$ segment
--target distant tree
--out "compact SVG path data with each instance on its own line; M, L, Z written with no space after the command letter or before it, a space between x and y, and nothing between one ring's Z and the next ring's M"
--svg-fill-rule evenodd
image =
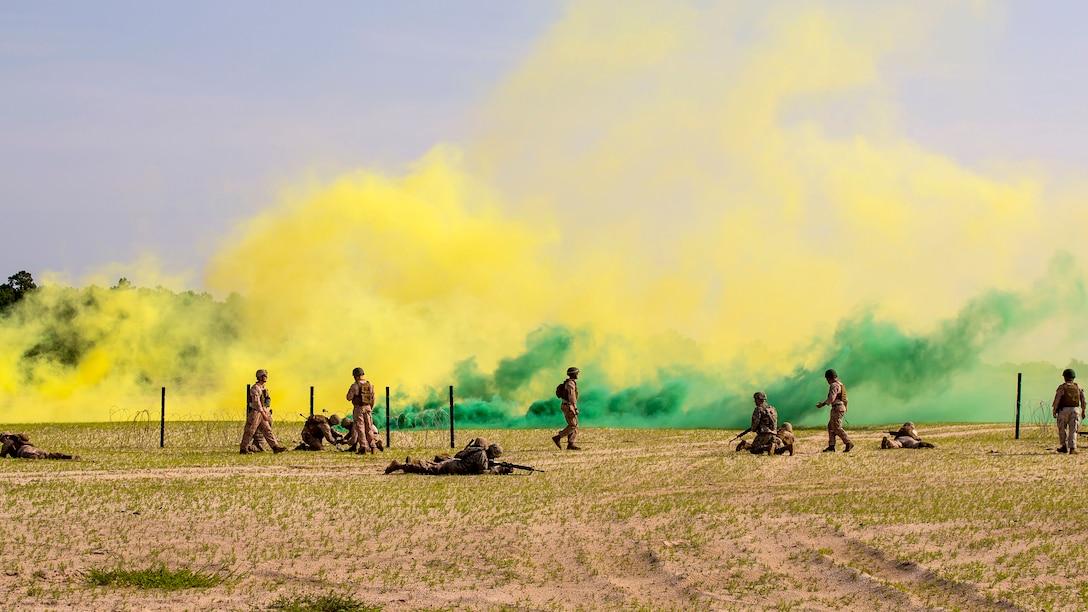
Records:
M132 285L130 281L125 277L121 277L115 286L111 287L111 289L131 289Z
M8 277L8 282L0 285L0 310L5 310L22 299L27 293L36 289L37 287L30 273L24 270Z

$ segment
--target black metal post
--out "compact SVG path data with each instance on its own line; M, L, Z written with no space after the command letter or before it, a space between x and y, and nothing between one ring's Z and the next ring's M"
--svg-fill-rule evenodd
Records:
M450 431L450 447L455 449L455 443L454 436L455 438L454 413L454 388L451 384L449 388L449 409Z
M386 393L386 421L385 425L386 433L386 448L391 448L390 425L390 387L385 387Z
M310 416L312 417L314 414L314 386L310 386Z
M164 448L165 426L165 407L166 387L161 387L161 406L160 429L160 448Z
M1022 373L1018 373L1017 382L1016 404L1015 427L1015 439L1020 439L1020 422L1021 400Z

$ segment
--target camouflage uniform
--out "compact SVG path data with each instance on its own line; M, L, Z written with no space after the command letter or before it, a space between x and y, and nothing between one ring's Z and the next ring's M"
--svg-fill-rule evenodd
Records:
M829 390L827 399L817 404L817 407L831 406L827 429L829 437L829 444L826 451L834 451L837 437L842 439L846 446L846 452L850 451L854 446L845 430L843 429L842 424L847 408L848 401L846 395L845 385L833 374L834 370L829 370L832 376L825 375L829 384Z
M346 395L347 401L351 402L353 407L352 430L345 441L358 449L357 452L361 454L368 452L373 453L377 446L375 434L377 430L373 423L374 391L372 383L365 379L361 368L356 368L356 382L351 385Z
M1077 455L1077 434L1079 429L1078 408L1080 408L1079 419L1085 418L1085 409L1086 403L1084 390L1078 384L1073 381L1073 377L1066 377L1065 382L1057 388L1052 405L1052 413L1056 421L1060 446L1057 452L1068 452ZM1067 374L1073 370L1066 370Z
M746 449L753 454L773 453L782 446L782 442L777 435L777 413L775 408L767 403L764 395L760 404L755 407L752 415L751 428L757 435Z
M276 454L288 450L279 445L271 427L271 414L266 404L268 397L262 377L267 377L267 371L258 369L257 376L258 381L250 387L249 400L247 406L247 417L242 439L240 445L240 454L249 454L251 443L258 432L270 445Z
M322 415L311 415L306 421L301 432L302 441L295 450L305 450L320 451L324 449L323 443L327 441L331 444L336 444L337 440L334 436L329 424L329 419Z
M386 475L399 470L408 473L431 475L472 475L488 473L509 473L509 470L498 470L490 467L490 460L496 459L502 455L502 448L497 444L488 444L485 438L477 438L462 450L452 457L444 456L436 456L433 461L414 460L408 457L402 462L394 460L385 470Z
M778 428L777 435L781 442L781 446L775 448L774 453L779 455L789 453L790 456L793 456L794 452L795 437L793 433L792 423L785 422Z
M907 422L897 431L888 431L889 436L884 436L882 439L881 447L885 449L902 448L936 448L933 444L921 441L918 435L913 422Z
M2 433L0 437L0 458L10 456L14 458L77 460L80 457L61 453L47 452L39 449L29 442L29 438L26 434L18 433L14 434Z
M576 380L580 372L579 368L572 367L567 370L568 377L563 384L564 394L561 405L561 410L565 419L566 427L560 430L552 439L554 444L561 449L560 439L567 437L567 450L581 450L575 443L578 431L578 389Z

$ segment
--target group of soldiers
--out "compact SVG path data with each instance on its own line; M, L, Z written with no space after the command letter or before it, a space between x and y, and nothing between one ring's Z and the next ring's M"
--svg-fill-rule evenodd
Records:
M323 450L325 441L335 445L346 444L350 452L373 454L377 450L384 451L384 447L373 421L374 387L366 378L363 368L355 367L352 373L354 380L345 397L353 406L352 415L341 418L334 414L329 417L321 415L311 415L305 423L301 434L302 442L295 450ZM247 417L240 446L240 455L264 451L263 444L267 443L274 453L286 452L287 448L279 444L272 430L271 398L266 386L268 371L260 368L256 373L256 382L250 387L247 405ZM331 427L342 426L348 433L342 436Z
M792 456L795 449L795 438L792 425L788 422L778 425L778 417L776 409L768 403L766 393L759 391L753 394L754 406L750 427L733 439L740 438L750 432L756 432L756 437L750 442L741 439L735 450L759 454L781 455L787 453ZM827 398L817 403L816 408L830 406L830 416L827 428L830 444L821 452L836 452L836 439L841 439L845 445L844 452L850 452L855 446L841 425L847 409L848 400L845 386L834 369L829 369L824 373L829 389ZM906 422L899 430L887 432L890 436L884 436L881 443L882 449L903 448L935 448L933 444L921 441L913 422Z

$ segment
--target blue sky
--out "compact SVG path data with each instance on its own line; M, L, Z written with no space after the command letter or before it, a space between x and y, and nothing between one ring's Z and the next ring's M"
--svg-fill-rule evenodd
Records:
M458 142L470 136L468 116L532 50L534 41L564 14L561 2L462 1L458 2L0 2L0 216L0 276L25 268L37 276L49 269L77 278L109 262L129 262L148 252L157 255L167 272L195 271L194 285L204 262L236 222L272 203L278 191L310 176L328 177L357 168L397 169L441 142ZM1001 5L1003 18L974 32L939 32L927 58L890 65L909 136L968 165L998 159L1029 161L1072 172L1088 165L1088 44L1082 30L1088 19L1088 2L1015 2Z

